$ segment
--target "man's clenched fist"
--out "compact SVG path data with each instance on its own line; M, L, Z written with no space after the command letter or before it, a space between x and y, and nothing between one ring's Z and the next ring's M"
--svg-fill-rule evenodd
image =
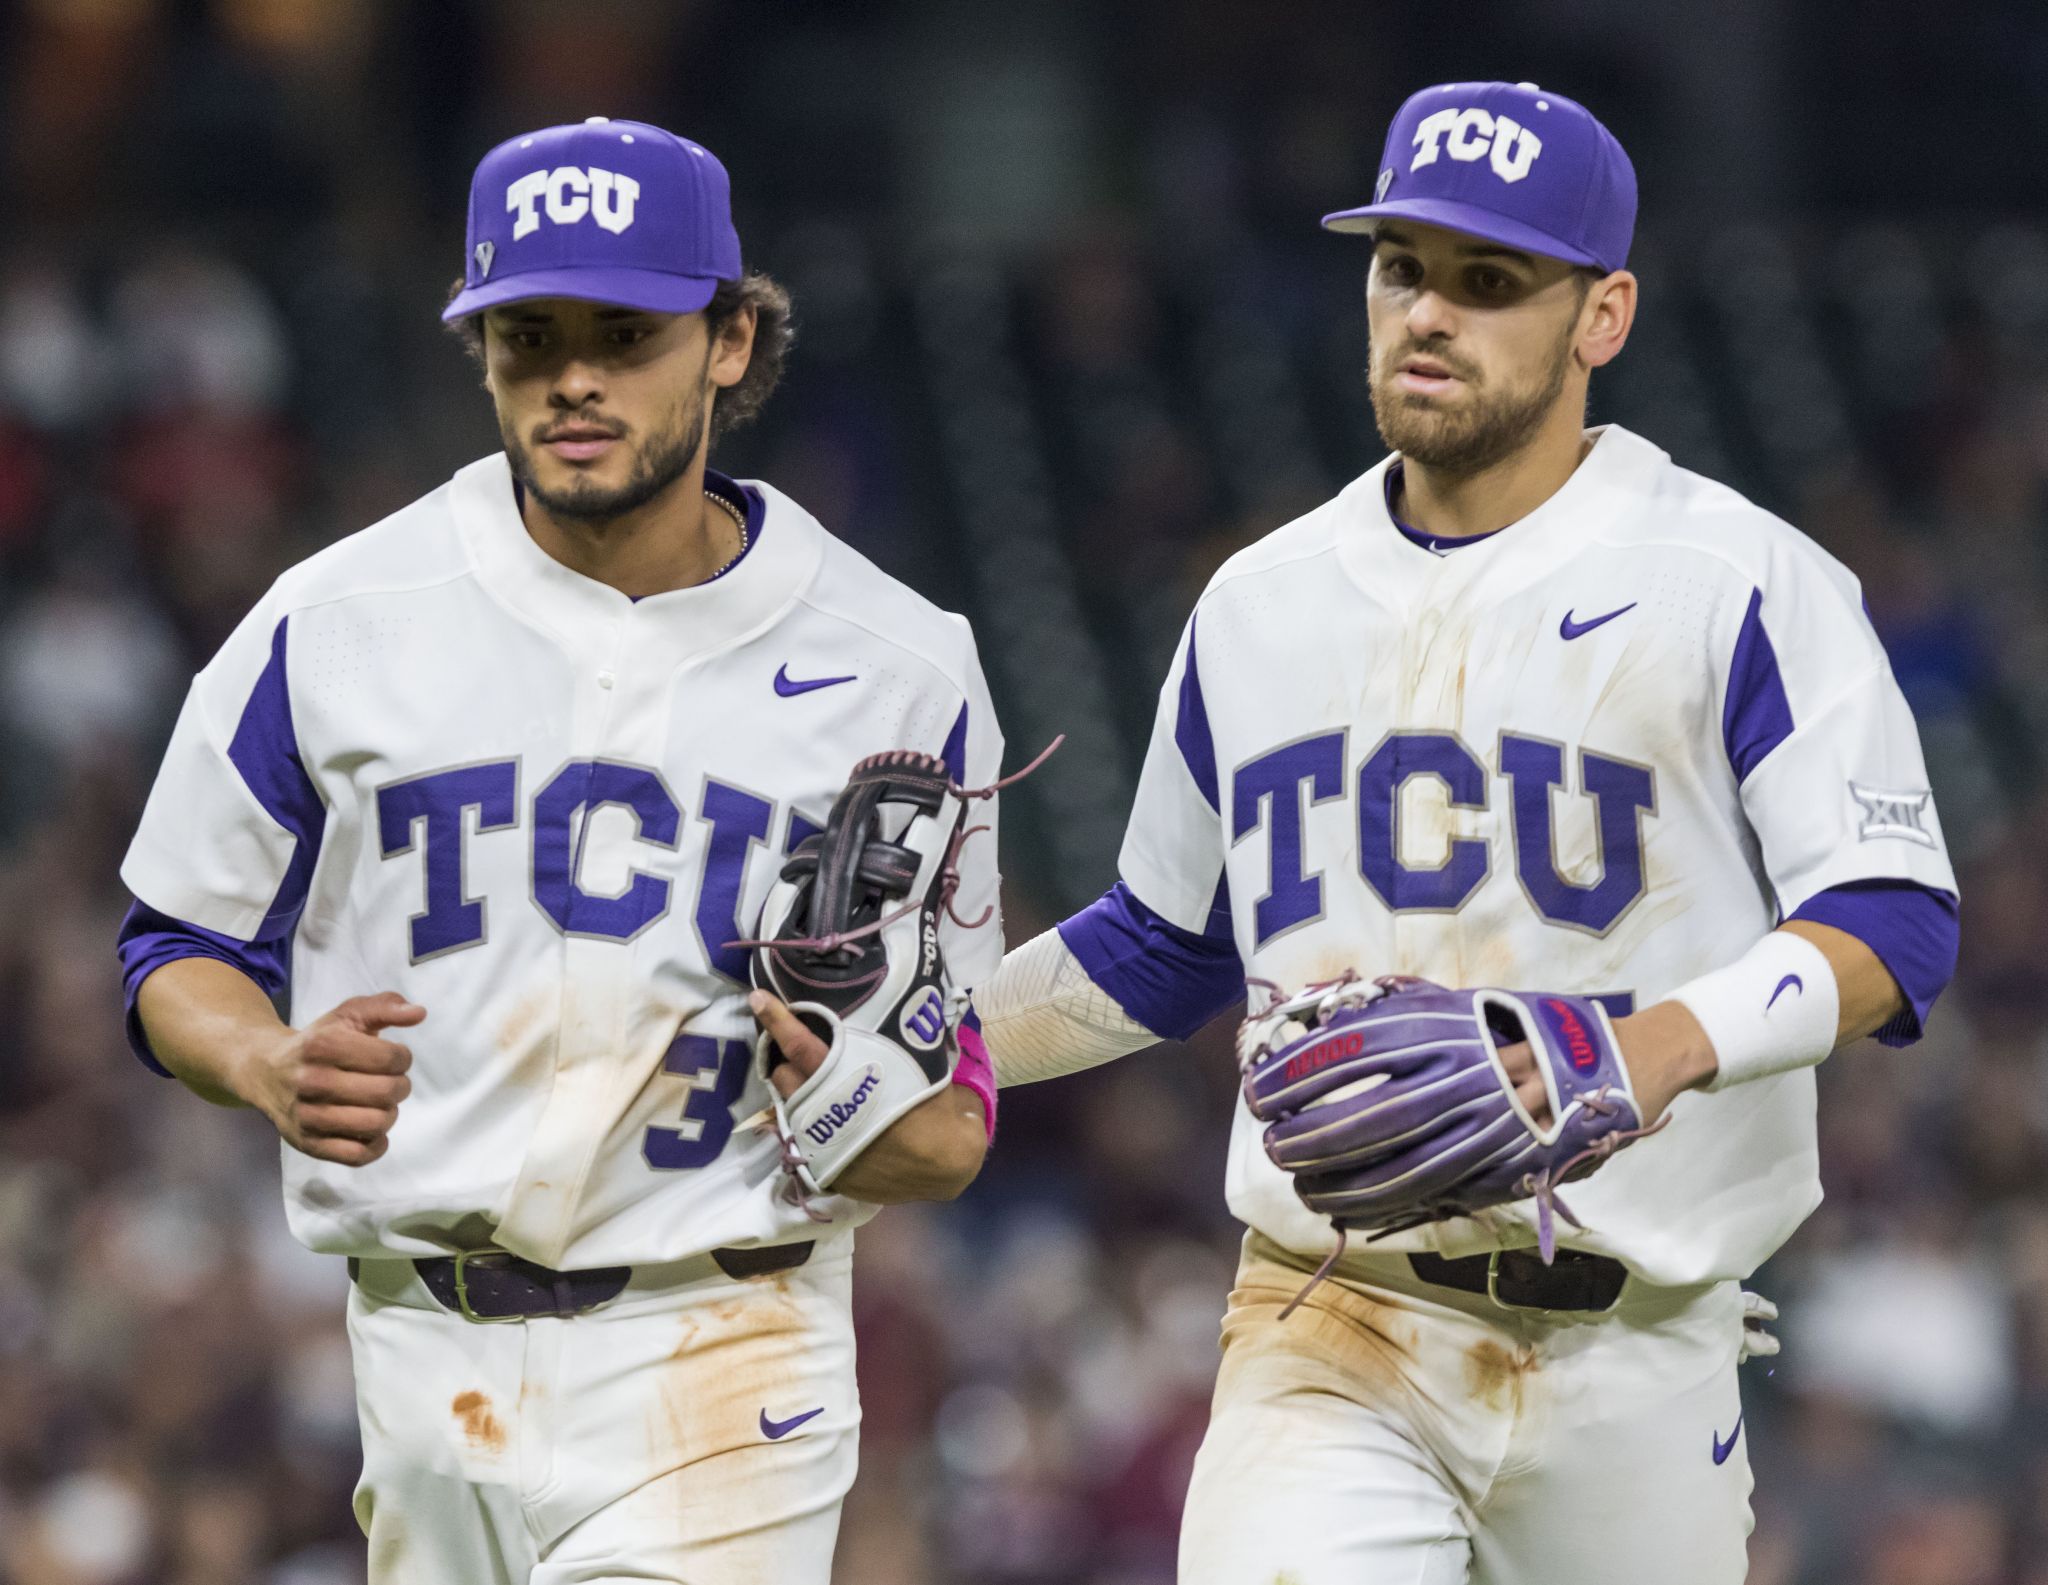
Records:
M302 1029L289 1030L252 1065L245 1099L268 1115L287 1144L311 1157L350 1166L363 1166L384 1155L400 1104L410 1092L411 1051L405 1044L381 1037L381 1031L418 1025L427 1011L393 991L351 998Z

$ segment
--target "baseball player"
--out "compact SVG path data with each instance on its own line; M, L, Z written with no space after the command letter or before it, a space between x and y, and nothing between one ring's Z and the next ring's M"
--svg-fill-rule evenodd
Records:
M479 354L505 446L414 504L286 572L195 680L122 872L136 899L120 942L138 1054L212 1100L259 1108L279 1130L289 1224L311 1249L346 1256L365 1466L356 1504L378 1583L827 1581L841 1501L855 1474L857 1417L848 1287L853 1231L883 1201L951 1196L978 1170L994 1109L986 1070L951 1072L959 994L933 990L941 946L952 986L986 975L1000 955L994 833L959 842L957 788L994 783L1002 746L968 627L884 575L776 489L708 469L710 438L758 407L777 377L789 328L787 296L742 264L724 168L705 148L649 124L597 118L508 140L482 159L470 193L466 274L445 315ZM787 944L851 960L880 950L876 898L912 897L931 927L898 1037L750 992L748 940L775 885ZM270 1003L289 982L289 1023Z
M1248 1227L1208 1433L1187 1495L1180 1577L1190 1585L1359 1585L1366 1581L1723 1585L1744 1576L1750 1482L1736 1372L1746 1332L1740 1283L1818 1203L1813 1065L1859 1036L1911 1043L1954 965L1958 898L1915 731L1850 573L1792 528L1620 427L1584 428L1589 375L1624 350L1639 292L1627 268L1637 184L1620 144L1579 104L1524 82L1432 86L1404 103L1390 131L1373 201L1323 223L1368 238L1369 386L1388 457L1328 502L1232 557L1201 595L1165 684L1113 891L1009 957L977 997L1000 1083L1044 1079L1198 1027L1251 991L1227 1198Z

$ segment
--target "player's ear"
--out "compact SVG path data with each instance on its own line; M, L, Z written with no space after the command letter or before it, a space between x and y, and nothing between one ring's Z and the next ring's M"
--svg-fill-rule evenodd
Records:
M757 312L754 303L746 302L737 306L732 313L712 328L708 372L713 384L723 388L734 387L743 378L750 364L757 321Z
M1591 285L1580 313L1579 356L1588 368L1597 368L1612 360L1622 350L1633 324L1637 302L1637 279L1627 270L1618 270L1605 275Z

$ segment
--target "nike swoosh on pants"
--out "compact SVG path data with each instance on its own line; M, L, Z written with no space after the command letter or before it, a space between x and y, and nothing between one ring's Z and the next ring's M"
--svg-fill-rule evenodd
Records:
M783 1421L772 1421L765 1408L760 1411L760 1429L764 1437L770 1440L777 1440L825 1411L821 1406Z

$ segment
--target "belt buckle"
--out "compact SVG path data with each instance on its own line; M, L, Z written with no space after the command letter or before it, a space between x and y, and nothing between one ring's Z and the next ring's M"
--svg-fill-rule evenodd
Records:
M509 1324L521 1322L526 1318L519 1314L493 1316L480 1314L470 1304L466 1278L467 1266L474 1264L490 1269L503 1269L509 1267L514 1258L509 1252L500 1250L458 1251L454 1257L454 1288L460 1312L466 1320L476 1324Z
M1501 1259L1511 1251L1502 1248L1490 1252L1487 1269L1486 1297L1498 1307L1510 1311L1548 1316L1568 1313L1539 1305L1521 1304L1506 1300L1499 1292L1499 1275Z

